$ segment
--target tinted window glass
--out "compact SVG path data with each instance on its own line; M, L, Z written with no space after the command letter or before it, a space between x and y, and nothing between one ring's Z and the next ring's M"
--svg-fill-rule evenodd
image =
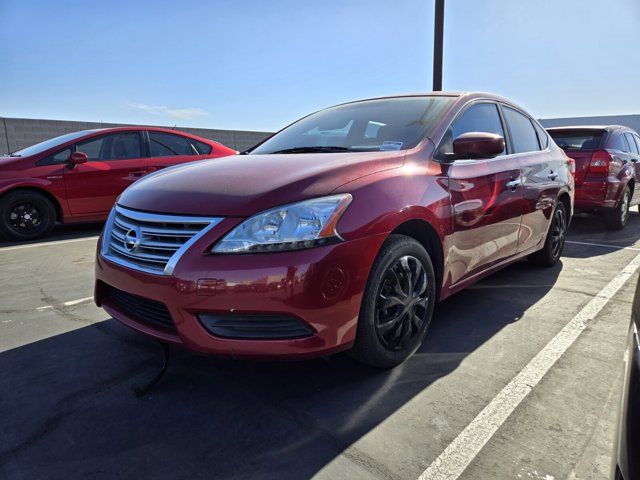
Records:
M596 149L600 147L605 130L585 129L587 130L573 129L570 130L551 130L548 132L558 146L564 149L587 150Z
M122 132L120 133L105 135L76 144L76 151L84 152L88 157L88 161L98 161L119 160L141 158L142 156L141 152L140 137L138 132Z
M203 142L196 140L191 140L192 143L198 154L203 155L210 154L212 150L212 146Z
M541 150L537 135L530 119L521 113L511 108L505 106L503 110L504 112L506 121L509 126L513 145L514 153L521 153Z
M289 126L254 149L250 154L292 153L301 149L307 152L326 152L343 150L347 152L393 150L402 150L415 147L434 126L454 101L456 97L438 96L415 96L372 100L352 103L329 108L310 115Z
M70 156L71 152L71 148L66 148L39 161L37 165L44 165L61 164L67 162Z
M639 136L634 134L633 136L635 140L637 148L640 153L640 138Z
M633 153L637 154L639 153L638 148L634 140L633 135L629 133L624 133L630 148L630 152Z
M15 155L26 156L32 155L43 152L60 144L71 141L95 131L96 130L85 130L77 132L71 133L56 137L34 145L15 152L14 153Z
M549 138L547 133L537 122L533 122L534 126L535 129L538 135L539 142L542 149L546 149L548 145L549 141Z
M624 137L621 133L615 132L617 133L612 134L607 143L608 148L626 152L628 151L628 147L627 143L624 138Z
M453 124L447 131L440 144L436 158L446 158L447 155L453 153L453 140L464 133L473 132L484 132L505 136L497 105L493 103L477 103L468 108L455 120ZM506 152L503 150L502 155Z
M189 155L193 155L194 153L191 144L187 138L177 135L160 132L149 131L149 136L151 155L155 157L162 156Z

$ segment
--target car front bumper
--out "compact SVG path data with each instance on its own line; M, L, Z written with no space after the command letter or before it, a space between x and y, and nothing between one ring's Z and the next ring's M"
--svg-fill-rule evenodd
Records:
M324 355L349 348L354 342L361 301L369 272L376 255L386 236L385 234L299 251L261 254L219 255L203 254L196 250L187 252L181 259L173 275L154 275L116 264L98 253L96 264L95 302L120 322L140 332L166 342L183 345L189 349L207 354L236 357L263 357L300 358ZM258 322L262 316L286 316L308 329L309 334L301 338L260 339L250 338L224 338L210 333L201 320L200 315L225 315L228 321L248 315ZM173 325L169 328L143 320L131 309L126 309L109 294L114 289L163 304L169 312Z

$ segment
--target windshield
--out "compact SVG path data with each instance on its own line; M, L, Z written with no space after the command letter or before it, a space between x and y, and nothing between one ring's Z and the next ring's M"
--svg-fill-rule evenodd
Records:
M585 150L597 149L600 146L601 140L606 130L594 129L583 129L581 130L549 130L548 132L554 140L558 146L564 149Z
M74 140L97 130L84 130L77 132L71 133L56 137L42 142L17 151L11 154L17 156L28 156L38 154L63 143Z
M403 150L415 147L434 126L454 101L456 97L440 96L414 96L372 100L352 103L329 108L307 116L283 130L250 152L254 154L325 152L341 152Z

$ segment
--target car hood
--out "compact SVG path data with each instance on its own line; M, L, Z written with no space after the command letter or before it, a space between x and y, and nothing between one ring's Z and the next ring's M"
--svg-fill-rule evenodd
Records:
M119 205L139 210L166 213L218 216L248 216L276 206L328 194L340 186L363 176L384 170L403 166L405 152L381 152L253 155L237 155L180 165L149 176L135 183L124 192L118 201Z

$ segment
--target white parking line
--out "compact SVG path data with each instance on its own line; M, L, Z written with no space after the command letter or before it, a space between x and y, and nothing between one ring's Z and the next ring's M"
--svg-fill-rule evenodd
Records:
M59 305L64 306L71 306L92 301L94 297L92 295L91 297L87 297L75 300L68 301L61 304ZM35 309L38 311L43 311L52 309L56 306L54 305L48 305L44 306L38 307Z
M602 247L614 249L623 249L635 251L640 251L640 248L629 247L614 245L595 243L575 241L566 240L565 243L572 244L577 244L582 245Z
M574 316L572 320L514 377L429 466L420 476L418 480L456 480L464 471L500 427L555 363L574 342L608 302L637 270L640 265L640 253Z
M56 241L35 243L23 245L19 245L1 248L0 249L0 253L21 249L38 247L56 245L86 241L93 240L97 240L100 236L94 236L90 237L87 237L75 239L62 240Z

